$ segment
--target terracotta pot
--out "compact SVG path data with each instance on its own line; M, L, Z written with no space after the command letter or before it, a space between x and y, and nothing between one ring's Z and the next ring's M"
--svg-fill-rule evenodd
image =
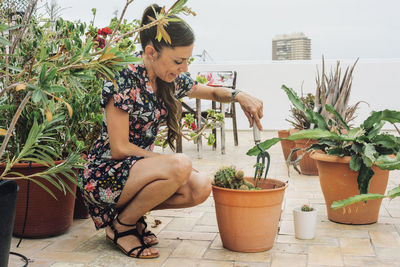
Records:
M285 160L286 162L292 149L295 148L295 142L290 140L282 140L280 141L282 149L282 150ZM278 130L278 137L281 138L288 138L290 135L290 130ZM295 160L297 157L296 153L293 153L291 159L291 160Z
M28 210L25 229L23 236L33 238L55 236L63 233L72 225L75 197L67 191L65 195L46 180L39 178L33 177L49 188L56 196L57 200L52 197L49 193L32 181L29 183ZM22 179L16 181L19 187L13 234L21 237L24 224L27 200L27 190L28 180ZM47 169L47 167L33 162L29 171L29 163L19 163L14 165L11 171L19 172L25 175L33 174ZM73 191L76 192L76 185L65 177L64 180ZM0 164L0 173L4 170L5 164ZM63 161L57 161L57 165Z
M301 174L310 175L318 175L318 171L316 163L314 159L310 158L310 152L308 152L302 157L299 163L300 166ZM298 139L300 140L295 140L295 146L298 148L308 148L310 145L315 144L319 141L316 140L308 139ZM298 151L297 152L297 157L304 153L304 150L300 150Z
M358 172L352 171L349 167L350 156L342 157L333 156L320 152L313 152L311 156L316 160L319 172L320 182L321 188L323 192L326 204L328 217L331 221L348 224L368 224L377 222L382 199L374 200L370 200L366 203L362 202L356 203L343 209L334 210L330 208L333 201L342 200L359 194L359 191L357 181ZM389 174L389 170L382 170L374 165L372 168L375 174L371 179L369 193L375 193L384 194L386 189Z
M277 180L272 179L263 180L259 186L263 190L237 190L229 189L213 186L213 193L219 230L223 245L226 248L233 251L246 252L255 252L264 251L272 248L278 229L278 224L280 219L282 202L287 184ZM253 182L253 178L246 178L248 181Z

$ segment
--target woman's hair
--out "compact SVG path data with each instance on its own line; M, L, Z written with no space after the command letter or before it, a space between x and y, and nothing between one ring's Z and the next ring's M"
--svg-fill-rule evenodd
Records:
M157 27L153 26L140 32L140 39L143 51L148 44L152 44L157 52L161 52L164 47L175 48L173 47L188 46L194 44L194 34L191 28L181 19L178 21L170 21L165 28L166 31L169 35L171 40L171 44L168 44L163 38L159 41L156 39ZM156 79L157 91L157 97L164 100L168 111L167 122L168 129L167 140L170 147L175 150L174 142L180 134L180 130L182 111L181 102L176 99L174 95L175 91L175 82L166 82L157 77ZM141 27L152 22L149 17L156 18L154 10L158 13L160 13L161 9L158 5L154 4L145 9L142 18ZM178 18L175 15L171 17Z

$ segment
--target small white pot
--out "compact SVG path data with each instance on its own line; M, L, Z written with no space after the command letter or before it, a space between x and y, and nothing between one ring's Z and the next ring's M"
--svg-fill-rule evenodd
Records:
M295 237L299 239L313 239L315 236L315 232L317 217L317 210L318 209L314 208L313 211L304 212L306 211L301 211L301 207L298 207L293 210L294 221Z

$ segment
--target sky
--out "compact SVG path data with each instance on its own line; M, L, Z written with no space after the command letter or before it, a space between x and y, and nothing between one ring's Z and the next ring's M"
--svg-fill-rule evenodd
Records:
M311 41L312 59L320 60L322 55L327 59L339 60L361 58L359 59L400 58L400 20L399 16L400 0L245 0L189 0L187 5L196 12L198 16L182 16L193 28L196 36L196 40L193 55L197 55L206 50L215 63L238 61L244 62L263 61L270 61L272 57L272 38L278 34L290 34L302 31ZM92 18L91 9L96 7L97 11L95 26L102 27L107 26L115 11L120 15L126 0L58 0L58 4L65 8L62 12L62 18L69 20L78 20L89 22ZM135 0L128 8L125 16L128 20L135 19L140 19L143 11L147 6L153 3L163 6L169 7L176 1L172 0ZM41 6L47 1L42 0Z

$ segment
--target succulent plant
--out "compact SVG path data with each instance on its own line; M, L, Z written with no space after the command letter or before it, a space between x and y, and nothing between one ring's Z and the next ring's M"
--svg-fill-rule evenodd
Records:
M249 182L244 179L244 172L241 170L236 170L235 166L230 166L228 167L223 167L216 172L214 178L214 185L219 187L232 189L247 190L253 190L255 189L253 184Z
M314 210L315 209L310 206L306 204L304 204L303 206L302 204L301 211L305 212L309 212Z

